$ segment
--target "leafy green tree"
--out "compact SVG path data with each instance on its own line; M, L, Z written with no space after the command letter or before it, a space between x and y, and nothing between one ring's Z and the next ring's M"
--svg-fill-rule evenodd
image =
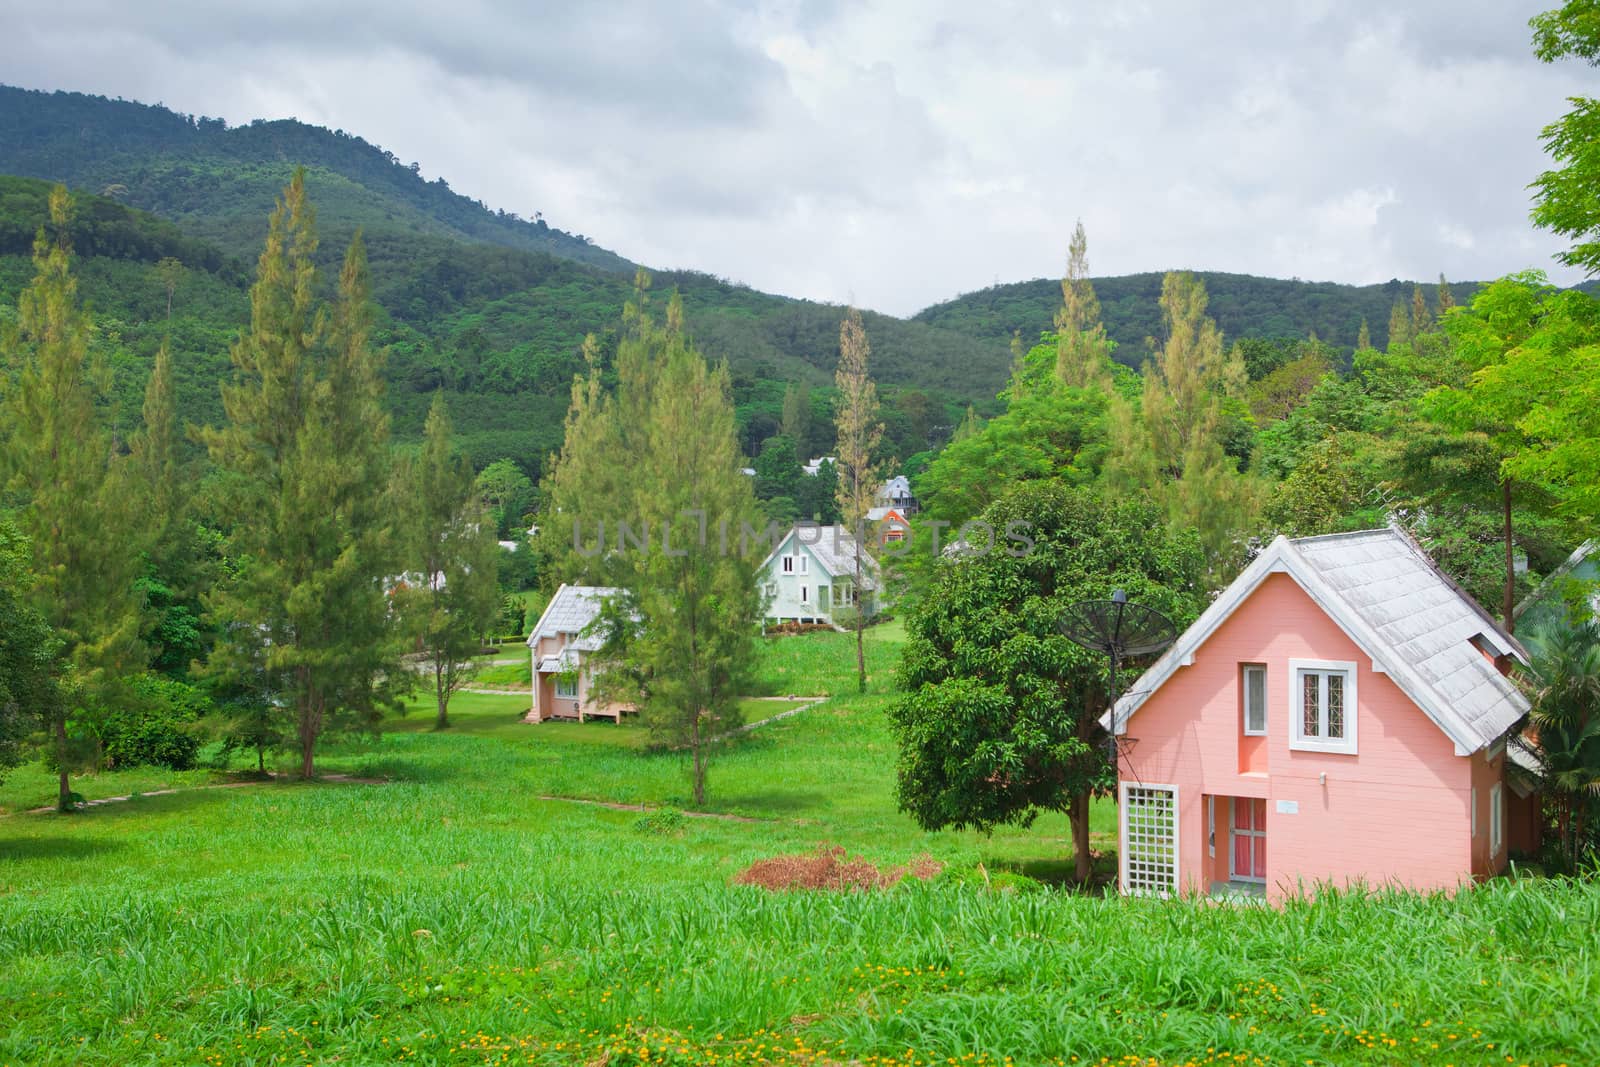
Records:
M435 729L447 729L450 698L470 676L471 656L482 647L482 639L494 625L499 602L498 547L495 529L476 492L470 460L454 451L449 410L442 393L438 393L429 413L422 448L402 460L397 471L396 511L402 515L399 532L406 587L398 596L403 617L430 674L436 706Z
M0 517L0 773L20 763L24 744L37 722L55 722L60 714L59 660L60 641L44 616L29 603L35 583L29 568L31 554L27 539L10 520Z
M140 541L126 463L118 457L98 406L105 396L106 369L90 352L91 325L78 300L67 234L72 202L59 185L50 193L50 225L40 229L32 250L36 277L20 297L16 323L0 341L8 376L0 402L0 432L7 488L25 503L18 516L32 553L30 570L36 580L28 600L60 638L65 663L62 699L46 705L53 761L59 772L58 806L65 811L73 805L68 773L82 758L72 733L125 677L144 669L147 655L138 638L140 606L134 583Z
M496 525L499 534L508 539L521 539L524 535L523 520L533 507L535 495L533 483L511 459L499 459L485 467L477 476L476 484L483 501Z
M1107 395L1096 389L1066 387L1051 382L1036 390L1011 395L1006 413L968 430L940 451L917 481L917 491L928 516L958 527L1021 482L1042 479L1058 480L1068 485L1084 485L1095 481L1106 452Z
M804 448L809 436L812 413L810 391L806 384L790 382L786 385L783 400L781 432L791 441L797 450Z
M1513 626L1518 579L1515 563L1516 496L1520 495L1546 511L1551 503L1537 484L1520 486L1512 472L1531 465L1537 468L1545 451L1544 440L1525 431L1529 415L1565 383L1581 391L1582 383L1571 379L1572 351L1587 341L1600 341L1600 309L1587 295L1556 295L1537 274L1501 279L1476 294L1469 311L1452 314L1443 323L1456 367L1452 384L1438 386L1420 399L1419 410L1445 432L1408 434L1404 454L1414 467L1423 463L1414 480L1429 486L1434 497L1445 493L1498 505L1503 551L1502 618L1508 630Z
M1066 606L1080 599L1108 599L1117 588L1141 604L1163 611L1182 627L1205 606L1201 588L1202 551L1193 532L1170 532L1159 509L1135 499L1113 502L1091 489L1068 489L1051 481L1030 481L1018 486L982 513L998 534L994 551L940 563L935 581L910 616L898 679L905 694L889 710L900 745L896 794L900 805L925 829L1028 825L1042 812L1066 811L1071 825L1077 879L1090 878L1089 806L1091 797L1107 793L1111 780L1098 719L1107 706L1107 661L1063 637L1060 625ZM1009 532L1028 538L1032 545L1006 540Z
M816 475L800 477L795 501L800 519L808 519L822 525L833 525L840 521L837 498L838 476L835 463L829 459L819 463Z
M304 777L314 777L317 741L330 731L373 726L407 681L383 586L394 558L389 542L387 416L383 409L382 359L371 345L371 310L364 251L359 236L349 245L331 308L319 300L314 215L305 194L303 173L298 170L273 213L251 296L251 325L233 347L234 378L222 388L228 424L203 432L212 461L228 478L229 552L243 564L207 601L227 637L212 655L212 669L222 680L262 693L288 719Z
M1541 132L1545 148L1558 166L1543 173L1533 184L1537 196L1532 218L1537 226L1574 240L1575 244L1557 258L1592 274L1600 270L1600 138L1600 101L1593 97L1571 98L1572 109ZM1569 57L1580 59L1591 66L1600 65L1600 15L1593 0L1568 0L1561 7L1534 17L1531 22L1536 57L1547 63Z
M796 450L794 439L785 434L779 434L768 438L763 444L761 452L754 460L755 480L755 492L758 499L769 500L780 497L786 497L792 500L798 499L801 479L805 477Z
M864 592L862 554L866 533L866 516L873 506L879 485L879 471L874 458L882 434L876 388L868 373L870 347L859 311L851 307L840 327L840 356L835 378L839 396L835 419L838 436L836 455L838 482L836 497L841 520L853 533L854 551L852 575L853 604L862 605ZM863 630L866 619L860 611L853 613L856 636L859 690L865 692L866 683Z
M598 658L600 691L639 701L647 725L658 741L690 753L694 804L704 805L708 768L719 738L739 724L739 697L748 683L763 604L755 575L766 543L745 543L748 531L762 527L750 481L743 473L726 366L709 367L686 335L681 300L671 298L663 325L653 320L648 303L648 275L639 272L634 300L625 308L614 394L604 389L597 360L574 387L565 443L544 484L547 509L541 531L557 579L620 587L625 592L601 614L604 645ZM643 541L615 541L623 522ZM602 529L613 536L604 551L593 551Z
M1530 692L1533 745L1516 741L1533 754L1538 766L1538 783L1554 813L1561 853L1569 871L1577 869L1582 850L1593 847L1594 820L1600 813L1600 628L1592 618L1557 622L1526 637L1532 666L1527 679Z

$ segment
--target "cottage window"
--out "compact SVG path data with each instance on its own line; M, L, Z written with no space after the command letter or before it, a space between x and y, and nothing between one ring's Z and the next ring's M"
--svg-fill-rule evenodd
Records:
M1357 752L1356 668L1354 663L1304 660L1291 660L1289 704L1292 727L1291 749L1350 754Z
M1489 796L1490 836L1490 857L1499 856L1503 843L1504 819L1504 798L1502 784L1496 783L1491 787Z
M796 557L792 556L784 556L782 559L782 573L787 574L793 574L796 570Z
M801 603L808 603L808 587L803 584L800 588L800 592L799 599Z
M556 697L576 699L578 695L578 683L576 677L571 675L557 675L555 682L555 693Z
M1244 735L1257 736L1266 735L1266 667L1257 665L1247 665L1242 668L1243 729Z

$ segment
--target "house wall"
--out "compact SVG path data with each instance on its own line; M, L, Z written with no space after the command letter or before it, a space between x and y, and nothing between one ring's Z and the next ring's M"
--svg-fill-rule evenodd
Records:
M1471 876L1468 800L1472 781L1471 759L1455 756L1452 741L1400 691L1287 574L1271 574L1178 672L1137 710L1127 724L1127 737L1138 739L1124 760L1123 776L1179 787L1181 881L1185 891L1205 891L1217 868L1207 850L1205 796L1217 796L1217 858L1225 860L1224 796L1266 797L1268 897L1277 900L1323 881L1339 884L1396 882L1419 888L1452 887ZM1296 658L1355 662L1358 754L1348 755L1290 750L1288 660ZM1266 664L1267 730L1262 754L1241 743L1241 664Z
M778 620L815 619L831 622L833 599L830 595L828 612L818 610L817 585L830 585L832 581L814 554L791 532L767 564L762 581L776 585L777 589L766 610L766 618ZM798 555L806 560L806 573L783 574L781 558L788 555ZM799 599L802 585L807 589L807 601Z
M620 722L621 714L636 711L633 705L617 701L591 702L593 681L592 670L587 661L588 653L578 651L579 665L577 698L556 695L555 674L538 672L538 664L542 658L558 654L564 644L559 636L541 637L536 645L531 647L531 658L534 682L530 712L525 721L538 722L555 717L564 718L609 717Z
M1498 852L1491 854L1491 817L1490 798L1494 784L1500 784L1506 799L1505 815L1509 816L1513 795L1505 779L1506 758L1502 749L1492 760L1488 754L1488 749L1470 756L1471 782L1477 805L1477 834L1470 838L1471 871L1474 878L1481 879L1493 876L1506 868L1512 839L1508 817L1503 829L1503 840ZM1472 826L1469 810L1469 835Z

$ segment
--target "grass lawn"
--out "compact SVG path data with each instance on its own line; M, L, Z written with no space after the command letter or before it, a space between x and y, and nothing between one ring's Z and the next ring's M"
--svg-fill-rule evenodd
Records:
M1449 1064L1600 1063L1594 1005L1600 1002L1600 885L1507 879L1455 896L1330 897L1277 910L1101 898L1052 889L995 892L976 870L1059 874L1068 854L1064 816L993 835L921 831L894 807L894 742L885 720L897 640L877 634L868 643L870 692L854 694L854 643L844 634L773 639L764 646L762 694L828 694L821 706L731 740L710 769L710 810L740 819L654 816L544 796L684 808L688 791L682 755L646 751L636 725L519 723L526 697L459 694L450 731L435 732L425 703L373 739L331 746L322 767L387 783L264 784L144 798L69 815L0 816L0 1064L739 1064L1025 1064L1046 1063ZM950 866L943 878L874 893L771 893L731 882L754 859L836 843L886 865L926 853ZM215 772L138 772L83 778L76 787L88 797L219 780ZM0 790L7 811L51 799L49 778L35 767L17 769ZM1114 813L1099 809L1094 827L1109 836ZM789 703L749 701L768 715Z

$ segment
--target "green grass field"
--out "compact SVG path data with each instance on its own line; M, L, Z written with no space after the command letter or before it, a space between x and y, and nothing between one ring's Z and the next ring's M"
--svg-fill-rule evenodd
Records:
M1281 909L1106 899L1051 888L996 890L1007 870L1056 879L1069 857L1064 816L993 835L922 832L893 803L894 744L884 717L897 643L892 633L869 641L870 692L854 695L854 648L846 635L814 634L766 644L759 695L832 694L821 706L731 740L711 769L709 812L723 817L654 816L557 797L682 809L689 793L681 756L646 751L637 725L519 724L525 696L458 695L452 731L434 733L425 706L372 740L352 740L327 750L324 771L386 781L255 785L147 796L70 816L6 814L0 826L0 1064L839 1064L999 1065L1045 1063L1600 1064L1599 885L1507 879L1455 896L1330 896ZM941 878L872 893L773 892L731 883L752 860L836 843L886 865L928 854L949 866ZM136 772L81 779L77 788L91 798L224 781L218 772ZM16 770L0 790L6 812L49 802L52 782L35 766ZM1108 846L1114 813L1099 809L1094 827ZM748 701L770 712L790 703Z

